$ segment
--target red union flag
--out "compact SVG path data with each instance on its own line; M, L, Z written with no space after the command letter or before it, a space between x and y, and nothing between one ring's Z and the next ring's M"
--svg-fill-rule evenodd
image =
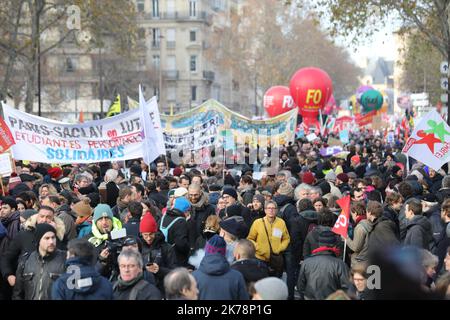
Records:
M15 142L10 130L9 129L3 118L0 118L0 153L2 153L8 150L11 146L15 144Z
M350 195L347 196L336 201L337 203L342 209L341 213L338 218L332 230L333 232L342 236L345 238L348 236L348 231L350 212Z

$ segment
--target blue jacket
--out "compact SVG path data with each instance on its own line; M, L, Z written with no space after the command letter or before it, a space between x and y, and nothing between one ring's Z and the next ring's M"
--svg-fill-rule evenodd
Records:
M77 238L80 239L85 237L90 234L91 234L92 230L92 225L90 222L86 221L77 226L77 234L78 234Z
M0 239L1 239L6 236L7 232L6 228L5 228L1 222L0 223Z
M196 280L199 291L199 300L248 300L249 296L247 292L246 285L243 275L238 271L231 269L229 264L224 256L220 254L207 254L201 261L199 269L193 272L193 275Z
M66 264L69 268L74 268L75 271L67 272L57 279L52 288L52 300L113 300L113 288L111 283L107 279L103 277L95 270L94 266L86 265L78 257L67 259ZM77 289L69 289L68 285L73 284L77 274L76 268L78 267L80 271L79 279L92 279L84 281L87 285Z

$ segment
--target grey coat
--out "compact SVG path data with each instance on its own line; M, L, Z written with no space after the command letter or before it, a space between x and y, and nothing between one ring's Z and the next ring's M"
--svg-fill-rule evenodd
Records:
M347 246L354 252L351 256L351 264L352 266L359 262L366 261L368 260L368 240L370 232L372 229L372 225L366 218L356 225L354 231L354 235L353 239L347 238Z

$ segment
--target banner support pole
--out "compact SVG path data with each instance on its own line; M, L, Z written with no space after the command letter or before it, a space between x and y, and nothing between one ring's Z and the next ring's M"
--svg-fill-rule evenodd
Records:
M345 262L346 251L347 243L347 239L345 239L344 244L343 260Z

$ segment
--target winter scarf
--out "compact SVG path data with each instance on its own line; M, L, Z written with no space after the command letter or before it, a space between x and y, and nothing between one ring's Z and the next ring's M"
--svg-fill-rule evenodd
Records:
M202 208L203 206L208 204L208 199L205 193L203 192L201 197L199 201L198 202L194 204L195 203L190 202L192 207L198 209Z
M312 251L312 254L314 254L322 252L329 251L333 252L336 256L339 256L340 252L339 248L322 246Z
M126 288L132 286L133 286L137 283L142 279L143 279L143 273L141 272L136 278L130 281L126 281L122 280L121 276L119 274L117 282L119 290L120 289Z
M109 234L101 234L96 225L97 224L92 224L92 231L93 237L89 238L89 240L88 241L96 247L100 245L109 238ZM122 228L122 223L117 218L113 217L113 230L118 230Z
M359 224L359 222L361 222L363 220L367 219L366 215L361 215L356 217L355 226Z

